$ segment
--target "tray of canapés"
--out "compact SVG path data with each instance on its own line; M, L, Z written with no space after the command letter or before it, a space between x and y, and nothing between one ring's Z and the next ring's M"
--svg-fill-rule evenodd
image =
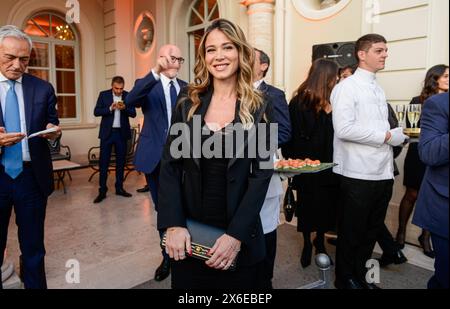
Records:
M275 162L274 171L280 173L298 174L309 173L316 173L324 171L332 168L338 164L332 163L323 163L318 160L312 160L308 158L304 160L298 159L279 160Z

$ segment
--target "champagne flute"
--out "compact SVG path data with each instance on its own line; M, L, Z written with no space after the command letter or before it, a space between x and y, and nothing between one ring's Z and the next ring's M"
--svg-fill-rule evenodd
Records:
M413 129L417 128L418 121L419 121L421 113L421 105L419 104L412 104L408 106L408 119Z
M402 105L396 105L395 109L398 122L399 127L403 127L404 122L405 118L406 110L406 105L400 104Z

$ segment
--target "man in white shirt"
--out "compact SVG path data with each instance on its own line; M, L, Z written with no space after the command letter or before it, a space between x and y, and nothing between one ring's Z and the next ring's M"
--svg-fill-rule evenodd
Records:
M101 141L100 148L100 160L99 164L100 172L100 184L99 193L94 202L96 204L101 202L106 198L108 170L111 158L112 148L114 145L115 151L116 195L127 197L133 196L124 190L123 186L124 176L124 171L127 149L127 140L131 139L131 130L129 121L129 117L136 118L136 111L134 107L126 107L124 101L128 93L124 89L125 82L122 76L117 76L112 79L112 89L107 90L100 93L94 112L95 117L102 117L100 128L99 137Z
M376 240L377 233L383 226L388 205L392 195L394 178L393 151L392 147L400 145L407 139L400 128L390 130L385 93L376 81L376 73L384 69L388 51L385 38L376 34L370 34L362 37L356 43L355 49L359 62L359 66L354 75L346 79L337 85L333 91L331 98L333 109L333 123L335 132L334 145L334 162L339 165L333 169L335 173L341 175L342 211L339 224L339 233L336 257L336 288L379 288L366 280L366 263L371 257Z

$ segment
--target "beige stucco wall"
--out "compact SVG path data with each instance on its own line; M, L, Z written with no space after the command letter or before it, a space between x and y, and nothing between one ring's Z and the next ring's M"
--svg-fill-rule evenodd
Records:
M353 1L343 10L332 18L316 21L308 20L297 12L291 1L286 1L285 42L285 74L284 87L285 87L288 99L290 99L292 94L304 80L311 64L312 52L312 45L337 42L354 41L361 35L361 22L362 2L359 0ZM280 32L276 35L282 35Z

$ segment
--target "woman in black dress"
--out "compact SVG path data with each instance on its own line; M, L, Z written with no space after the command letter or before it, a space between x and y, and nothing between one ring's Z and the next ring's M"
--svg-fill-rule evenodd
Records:
M253 88L252 78L254 58L254 51L247 42L241 28L226 20L218 18L207 30L200 44L195 69L195 81L178 99L178 103L173 115L171 132L166 145L161 166L158 220L158 230L167 229L166 251L172 259L172 287L176 289L209 289L213 288L228 289L232 288L249 289L257 287L258 274L265 256L265 242L259 214L273 173L273 165L271 153L251 155L249 149L253 144L247 131L258 123L265 127L268 123L268 103L257 90ZM187 227L187 219L225 230L208 253L212 257L206 262L186 256L192 254L191 236ZM246 142L228 148L226 136L238 134L236 127L245 128ZM265 144L269 138L269 130L262 136L258 136L259 130L257 125L255 136ZM236 271L228 271L237 257ZM183 149L179 149L180 140L187 142L182 144ZM220 142L210 143L211 138ZM268 169L263 163L269 163Z
M400 204L399 215L399 223L396 240L400 247L403 248L405 244L406 232L407 223L413 210L425 171L425 166L420 160L418 152L418 143L411 143L406 156L404 166L404 186L407 188L405 194ZM438 65L431 68L427 73L424 83L424 87L420 96L413 98L410 104L422 104L430 97L436 94L447 92L449 87L449 67L446 65ZM425 255L434 258L434 252L431 247L430 239L431 235L428 231L423 230L418 240L422 248ZM407 118L407 127L411 127Z
M292 140L282 148L284 158L320 160L322 162L333 162L333 143L334 133L332 121L332 108L330 102L330 95L337 81L338 67L335 63L324 59L319 59L314 62L309 72L308 78L299 88L291 102L289 107L292 126ZM311 264L312 249L313 243L316 249L316 253L326 253L324 242L324 233L335 228L337 203L339 199L339 189L338 177L330 169L317 174L303 174L294 178L294 187L297 191L297 208L296 215L298 219L298 231L303 233L304 243L301 259L302 266L306 267ZM311 232L316 232L316 238L311 244Z

